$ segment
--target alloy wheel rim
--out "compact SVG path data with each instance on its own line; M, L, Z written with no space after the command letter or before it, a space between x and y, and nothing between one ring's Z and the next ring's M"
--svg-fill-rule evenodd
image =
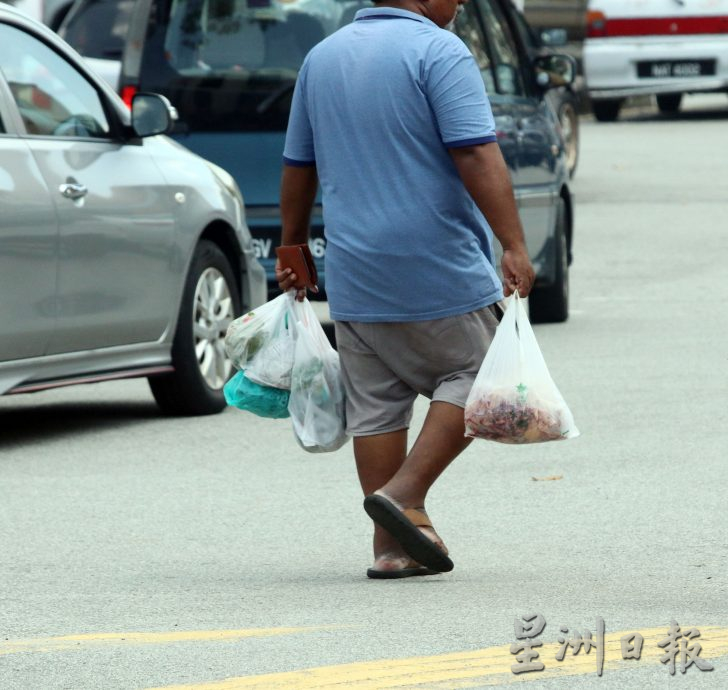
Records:
M573 107L569 103L562 105L560 120L560 124L565 145L567 167L570 172L575 167L577 152L577 144L576 113Z
M225 354L224 340L229 324L234 318L232 297L226 280L218 269L210 267L201 274L196 286L193 305L193 325L194 347L200 373L208 386L215 390L220 390L228 379L232 369L232 365Z

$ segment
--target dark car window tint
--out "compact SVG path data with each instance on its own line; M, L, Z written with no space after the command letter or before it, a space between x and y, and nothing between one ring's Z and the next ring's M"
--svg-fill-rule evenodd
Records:
M513 35L500 9L493 0L478 0L478 7L481 13L487 40L493 55L496 86L497 92L504 95L517 96L525 95L525 90L519 57Z
M110 131L100 98L92 85L65 60L46 45L26 32L7 25L0 24L0 63L28 134L45 136L106 137Z
M372 4L364 0L309 0L305 2L278 2L274 0L159 0L152 5L140 70L139 89L167 95L177 109L184 127L192 131L286 131L294 83L305 55L316 43L351 21L357 9Z
M473 55L479 68L488 93L491 94L496 93L492 61L486 49L486 41L475 9L469 3L461 7L453 27L454 31L465 43Z
M67 22L60 30L60 35L81 54L87 57L106 59L121 59L132 10L134 6L134 0L87 0L69 18Z
M289 7L282 3L271 3L266 0L173 0L165 44L166 54L172 66L182 74L228 73L232 72L241 74L277 70L281 77L294 78L307 52L333 29L338 28L333 4L327 17L298 10L295 3Z

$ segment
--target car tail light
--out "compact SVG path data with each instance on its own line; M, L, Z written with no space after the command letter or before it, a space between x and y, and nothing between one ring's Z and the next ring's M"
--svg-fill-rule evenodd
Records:
M133 97L138 91L138 87L129 85L122 87L121 94L122 99L129 109L131 109Z
M606 16L602 11L596 10L588 10L586 17L586 34L588 38L594 38L605 37L608 35L607 28L607 20Z

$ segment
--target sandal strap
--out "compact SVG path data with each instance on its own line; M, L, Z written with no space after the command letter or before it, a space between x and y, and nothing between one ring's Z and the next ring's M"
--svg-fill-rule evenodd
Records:
M427 515L420 511L416 509L406 509L402 511L404 516L408 518L415 526L422 527L432 527L432 524Z

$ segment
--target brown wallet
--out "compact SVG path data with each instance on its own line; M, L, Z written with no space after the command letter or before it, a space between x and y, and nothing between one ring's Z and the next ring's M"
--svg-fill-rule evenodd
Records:
M308 244L299 244L297 245L288 245L277 247L275 250L277 256L283 269L289 268L297 275L297 280L294 286L299 289L302 288L313 288L317 286L318 279L316 266Z

